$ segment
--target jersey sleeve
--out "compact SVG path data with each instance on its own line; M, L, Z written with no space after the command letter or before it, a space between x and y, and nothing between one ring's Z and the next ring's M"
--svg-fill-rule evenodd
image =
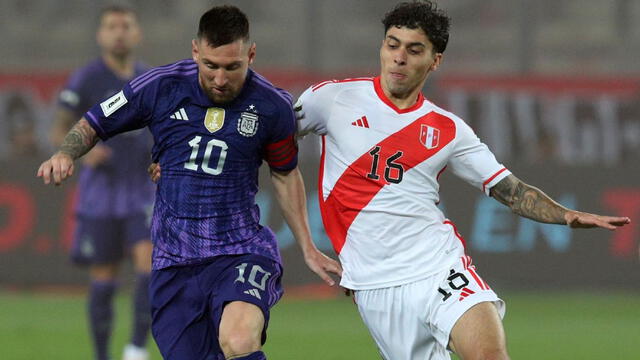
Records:
M84 116L95 130L101 139L105 140L120 133L145 127L148 125L151 119L151 107L147 103L155 98L151 87L146 87L135 93L128 83L122 90L100 103L94 105Z
M310 133L314 133L318 135L325 135L327 131L326 123L329 116L330 93L324 89L316 89L312 86L305 91L299 98L294 107L296 114L298 132L298 136L304 136Z
M484 143L483 144L473 131L467 124L460 120L456 122L456 139L454 145L454 153L448 164L455 175L461 178L475 187L481 189L487 196L492 187L511 173L510 171L497 161L494 155Z
M85 89L87 82L87 77L82 69L76 71L71 75L63 88L58 95L58 99L57 102L59 107L66 109L70 111L79 117L92 105L87 98Z
M283 95L283 101L278 106L278 108L267 144L265 145L264 158L272 169L280 171L287 171L292 170L297 167L298 159L298 148L295 135L296 131L296 119L291 104L291 96L286 92L287 97Z

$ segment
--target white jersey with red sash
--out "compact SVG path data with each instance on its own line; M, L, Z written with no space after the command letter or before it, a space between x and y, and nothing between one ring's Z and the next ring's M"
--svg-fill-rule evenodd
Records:
M299 134L312 132L321 136L322 148L319 185L320 207L326 231L342 263L344 270L341 286L356 290L390 287L419 280L449 267L464 255L464 243L451 221L447 220L437 205L439 201L439 177L445 168L488 194L491 187L511 173L495 159L495 157L463 120L428 101L420 94L415 104L408 109L399 109L386 97L381 87L379 78L356 78L317 84L306 90L299 99Z

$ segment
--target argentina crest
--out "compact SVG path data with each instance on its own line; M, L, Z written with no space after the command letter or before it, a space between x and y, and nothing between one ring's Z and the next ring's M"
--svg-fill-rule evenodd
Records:
M252 113L248 112L242 112L238 121L237 129L240 134L246 137L250 137L254 136L257 132L258 126L258 122L259 118L257 114Z
M213 133L219 130L223 127L225 118L225 110L221 108L208 108L204 120L204 124L206 128L209 132Z

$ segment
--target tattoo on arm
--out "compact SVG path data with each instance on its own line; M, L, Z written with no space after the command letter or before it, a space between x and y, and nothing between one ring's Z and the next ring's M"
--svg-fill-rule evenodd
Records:
M557 203L542 191L521 181L513 175L510 175L491 188L490 193L496 200L506 205L515 213L539 222L559 224L565 224L564 214L569 210Z
M83 118L77 122L67 134L60 148L60 152L68 155L74 159L77 159L86 153L97 143L98 139L96 132L90 125L86 119Z

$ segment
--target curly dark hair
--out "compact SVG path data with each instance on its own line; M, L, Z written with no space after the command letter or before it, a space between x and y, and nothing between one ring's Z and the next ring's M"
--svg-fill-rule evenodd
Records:
M444 53L448 42L449 36L450 19L444 11L438 8L436 4L428 0L422 1L403 2L399 4L392 10L386 14L382 20L385 28L385 34L391 26L402 27L406 27L412 29L422 29L432 44L436 53Z
M214 6L202 15L199 23L197 35L198 39L206 39L209 44L214 47L229 44L239 39L248 41L249 37L249 22L247 17L239 8L230 5Z

